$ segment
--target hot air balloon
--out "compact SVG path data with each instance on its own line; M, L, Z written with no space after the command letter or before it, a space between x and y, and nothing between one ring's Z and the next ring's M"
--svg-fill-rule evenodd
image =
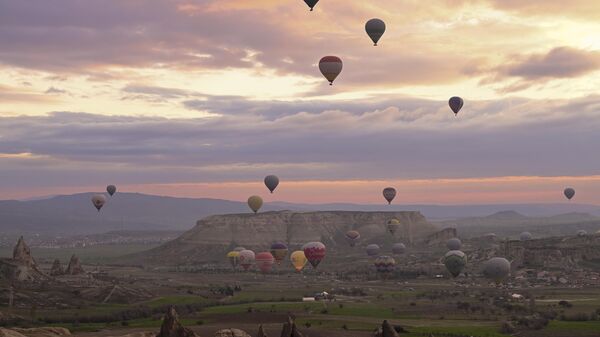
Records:
M400 255L406 252L406 246L402 243L396 243L392 246L392 250L393 254Z
M485 263L483 271L484 276L492 280L498 284L507 278L510 274L511 264L507 259L499 257L495 257L490 259Z
M462 243L460 239L456 238L452 238L448 240L446 244L447 248L451 251L456 250L460 250L462 245Z
M366 248L367 255L372 257L375 256L379 255L380 251L380 247L376 244L369 244Z
M235 269L239 262L239 260L240 252L236 251L230 251L226 256L233 268Z
M453 277L457 277L462 271L465 267L467 263L467 257L462 251L458 250L452 250L447 252L444 257L443 262L447 269Z
M247 201L248 205L253 212L256 213L257 213L260 208L262 207L263 203L262 197L254 195L250 197L249 197Z
M106 202L106 199L104 195L102 194L94 194L91 200L93 204L98 211L99 212Z
M292 264L297 272L299 272L303 269L307 262L308 261L303 251L299 250L300 251L295 251L291 254L290 259Z
M261 272L264 274L271 272L274 261L275 260L273 256L270 252L262 252L257 254L255 258L256 264Z
M106 188L106 190L110 196L113 196L115 194L116 190L116 186L114 185L108 185Z
M392 219L387 222L387 229L390 234L394 235L399 228L400 226L400 221L397 219Z
M384 22L380 19L374 18L375 19L370 19L365 25L365 29L369 37L370 37L374 44L374 46L377 46L377 43L386 30L386 26Z
M532 234L529 232L522 232L520 235L520 240L523 241L527 241L532 239Z
M330 82L330 85L332 85L334 81L341 72L343 67L342 61L339 57L333 56L324 56L319 62L319 68L324 77Z
M394 258L389 256L380 256L375 259L374 264L378 273L389 273L393 272L396 264L396 262Z
M396 190L392 187L388 187L383 190L383 194L384 198L388 201L388 204L391 204L396 195Z
M360 238L360 234L358 231L354 230L350 230L345 233L345 238L351 247L354 247Z
M279 265L281 262L286 257L288 250L288 246L284 243L280 242L276 242L271 245L270 250L271 253Z
M302 247L303 253L304 251L305 256L312 266L316 269L320 262L324 259L326 252L326 248L324 244L320 242L309 242Z
M464 104L464 102L462 98L456 96L449 98L449 105L452 111L457 115L458 113L462 108Z
M583 230L578 230L577 232L577 236L582 237L587 236L588 232L587 234L587 231Z
M255 261L255 254L253 251L249 250L244 250L240 252L239 253L239 264L245 269L243 270L248 270L252 265Z
M239 246L235 248L234 247L234 251L240 252L244 250L246 250L246 248Z
M572 188L567 188L564 190L564 194L567 199L570 200L574 197L575 193L575 190Z
M309 7L311 12L312 11L313 11L314 6L318 3L319 0L304 0L304 1Z
M264 183L271 193L275 190L279 183L279 179L277 176L273 175L269 175L264 178Z

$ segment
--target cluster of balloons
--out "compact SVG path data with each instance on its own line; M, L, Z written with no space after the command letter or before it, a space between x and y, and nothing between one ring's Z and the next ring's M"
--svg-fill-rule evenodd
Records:
M260 252L256 254L251 250L241 247L236 247L234 250L227 253L226 257L234 269L239 265L246 271L250 269L252 265L256 265L259 270L264 274L270 273L275 263L280 265L285 259L289 250L287 245L282 242L274 242L271 246L269 251ZM301 250L294 251L290 255L290 261L295 270L299 272L303 270L308 261L315 270L325 257L326 253L326 248L324 244L320 242L309 242L302 246Z
M449 250L443 257L443 263L452 277L458 277L463 271L467 264L467 257L465 253L461 251L462 243L459 238L453 238L447 241L446 245ZM498 284L505 280L510 275L511 265L507 259L500 257L494 257L485 262L483 268L483 273L485 277L492 280Z
M107 200L104 194L94 194L91 199L93 206L97 209L98 213L105 204ZM108 185L106 188L107 193L112 197L116 192L117 190L115 185Z

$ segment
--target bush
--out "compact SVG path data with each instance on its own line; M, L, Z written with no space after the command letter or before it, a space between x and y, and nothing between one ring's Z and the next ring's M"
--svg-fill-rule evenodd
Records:
M562 300L558 302L559 306L567 308L571 308L573 306L570 302L565 300Z

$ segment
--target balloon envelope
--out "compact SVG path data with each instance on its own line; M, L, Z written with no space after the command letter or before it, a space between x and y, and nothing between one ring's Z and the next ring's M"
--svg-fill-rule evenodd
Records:
M316 269L317 267L324 258L326 253L326 248L324 244L320 242L309 242L302 247L305 256L312 266Z
M296 271L300 272L304 267L308 261L304 253L305 252L300 250L298 251L294 251L290 256L290 260Z
M464 102L462 98L458 97L454 96L456 97L451 97L449 100L449 105L451 109L455 114L456 115L462 108L464 104Z
M281 263L286 256L288 251L288 246L284 243L280 242L276 242L271 245L270 250L271 253L275 259L278 263Z
M275 260L273 256L270 252L261 252L256 255L255 260L256 263L260 271L264 274L271 272L272 268L273 265Z
M387 256L380 256L375 259L374 264L376 268L377 272L384 273L389 273L393 271L395 267L396 263L395 259L393 257Z
M226 256L233 268L235 269L239 262L239 258L240 252L236 251L230 251Z
M392 252L395 254L399 255L405 253L406 249L406 248L405 244L401 243L395 243L392 247Z
M113 196L115 194L116 190L117 190L115 185L108 185L106 188L107 191L110 196Z
M365 30L373 42L376 47L377 43L386 30L386 26L384 22L380 19L374 18L375 19L370 19L365 25Z
M245 269L243 270L247 270L251 267L255 260L255 254L253 251L249 250L244 250L239 252L239 264Z
M447 248L451 251L456 250L460 250L462 245L462 243L460 239L456 238L452 238L448 240L446 244Z
M311 11L312 11L314 7L318 2L320 0L304 0L305 3L309 6L310 10Z
M247 201L248 205L253 212L256 213L257 213L260 208L262 207L263 203L263 201L261 197L259 196L254 195L254 196L249 197Z
M467 263L467 257L462 251L458 250L452 250L447 252L444 257L443 262L447 269L453 277L457 277L462 271L465 267Z
M271 193L275 190L279 183L279 179L277 176L273 175L269 175L264 178L264 183Z
M359 232L354 230L350 230L345 233L345 238L351 247L354 247L360 238L360 234Z
M392 219L387 222L387 229L390 234L394 235L399 228L400 226L400 221L397 219Z
M383 195L386 200L387 202L388 200L388 204L391 204L392 200L395 198L396 194L396 190L392 187L388 187L383 190Z
M529 232L522 232L520 235L520 240L523 241L527 241L532 239L532 234Z
M485 263L483 271L484 276L492 280L497 283L500 283L507 278L510 274L511 264L507 259L499 257L495 257L490 259Z
M324 77L330 82L330 85L332 85L334 81L341 72L343 67L342 61L339 57L335 56L324 56L319 62L319 68Z
M93 195L91 200L95 208L99 211L103 207L106 202L106 199L104 195L102 194L97 194Z
M567 188L564 190L564 194L567 199L570 200L574 197L575 193L575 190L572 188Z
M366 251L369 257L370 256L375 256L379 255L380 251L380 247L376 244L370 244L366 247Z

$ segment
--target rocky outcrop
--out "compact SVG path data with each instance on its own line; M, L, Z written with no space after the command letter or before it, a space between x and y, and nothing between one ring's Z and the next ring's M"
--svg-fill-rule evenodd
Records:
M300 247L309 241L321 241L327 245L329 254L335 254L336 250L349 249L343 234L352 229L359 231L364 242L379 241L389 238L386 225L387 221L394 218L399 220L401 224L395 235L395 239L404 242L419 241L427 235L436 232L437 228L426 220L419 212L363 212L341 211L303 212L280 211L254 214L235 214L211 216L197 222L196 226L176 239L152 250L138 254L136 262L154 264L189 264L212 261L221 261L223 253L237 245L252 249L263 249L270 246L273 241L284 241L291 247Z
M13 250L13 260L17 261L22 265L29 267L35 267L36 263L34 259L31 254L31 250L25 242L22 235L18 240L16 245Z
M303 336L299 330L298 330L294 321L291 317L288 317L288 321L287 322L283 324L282 331L280 336L283 337L303 337Z
M70 260L67 268L65 273L68 275L78 275L86 273L81 265L79 258L75 255L73 254Z
M41 328L14 328L8 329L4 328L0 328L0 337L55 337L72 336L69 330L64 328L56 327L43 327Z
M63 267L58 259L55 259L53 263L50 271L50 275L53 276L59 276L64 274L65 272L63 268Z
M186 328L182 326L178 319L178 314L172 305L167 311L163 319L163 322L159 334L155 337L198 337L198 335L190 329Z
M223 330L219 330L215 333L215 337L251 337L249 334L242 330L238 329L221 329Z
M387 320L384 320L381 326L374 332L373 336L376 337L399 337L399 335L395 327L390 324Z
M456 228L444 228L444 229L426 236L423 241L425 244L430 245L435 245L444 244L444 246L449 239L457 237L457 232Z

